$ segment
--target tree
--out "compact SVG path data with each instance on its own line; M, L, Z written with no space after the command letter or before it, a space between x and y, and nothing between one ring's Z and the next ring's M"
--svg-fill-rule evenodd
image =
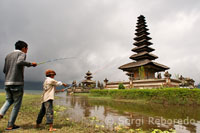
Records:
M139 75L140 79L144 79L145 75L145 71L143 66L139 67Z

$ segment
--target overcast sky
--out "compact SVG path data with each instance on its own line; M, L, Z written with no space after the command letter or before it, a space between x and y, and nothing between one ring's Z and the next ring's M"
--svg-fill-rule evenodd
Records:
M200 7L200 0L110 0L0 0L0 79L4 80L3 68L5 56L9 53L14 50L14 45L17 40L23 40L29 44L29 50L27 56L27 61L31 61L40 62L52 59L67 57L76 57L76 58L54 62L44 64L34 68L26 68L25 73L25 81L44 81L44 71L47 69L54 69L57 73L56 79L69 83L75 80L79 81L83 80L85 74L89 69L93 74L94 80L102 80L106 78L110 81L129 80L124 72L117 67L132 61L129 57L134 53L130 50L135 47L132 45L138 16L142 14L146 19L153 45L151 47L155 48L154 54L160 57L154 61L170 67L169 71L172 75L179 74L184 76L194 78L196 84L200 82Z

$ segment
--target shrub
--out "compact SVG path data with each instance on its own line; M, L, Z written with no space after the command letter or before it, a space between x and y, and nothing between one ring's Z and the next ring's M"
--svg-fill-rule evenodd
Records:
M118 89L125 89L124 85L122 84L124 83L119 83Z
M165 88L161 89L127 89L109 90L105 90L107 89L101 90L92 90L90 91L91 95L98 96L108 96L112 98L119 99L131 99L135 100L139 99L143 99L154 103L169 104L186 105L184 104L192 105L190 104L196 105L200 105L200 89L196 89L178 88Z

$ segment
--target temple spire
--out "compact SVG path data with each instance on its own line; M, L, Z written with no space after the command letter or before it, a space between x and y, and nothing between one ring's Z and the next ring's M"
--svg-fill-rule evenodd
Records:
M149 47L154 43L152 43L149 41L153 38L149 37L150 33L148 31L150 30L147 28L147 24L144 16L142 15L141 14L138 18L136 27L135 32L136 30L135 36L133 39L135 42L133 44L135 47L131 50L135 53L129 57L129 58L133 60L133 62L120 66L119 69L128 72L128 77L130 74L134 76L134 79L141 79L140 76L141 71L140 73L139 71L141 66L142 67L144 68L144 78L147 79L155 78L155 73L158 72L166 70L170 68L166 66L152 61L158 58L157 56L151 53L152 52L156 49Z
M145 59L154 60L158 58L156 55L149 53L151 52L155 50L156 49L154 49L148 46L152 45L152 43L150 41L152 38L148 36L151 33L147 32L149 30L145 27L147 27L145 17L142 15L141 14L138 18L138 21L136 27L136 34L135 32L136 37L134 38L135 42L135 43L132 44L135 46L137 46L131 50L136 53L131 56L130 55L130 59L132 59L136 61L145 60Z

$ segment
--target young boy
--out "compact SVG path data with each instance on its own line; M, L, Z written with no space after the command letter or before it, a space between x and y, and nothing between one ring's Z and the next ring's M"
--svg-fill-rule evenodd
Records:
M63 92L64 90L65 89L59 90L61 91L57 90L56 91L56 86L60 86L62 85L66 87L68 85L59 81L56 81L54 78L56 74L55 71L51 70L46 70L45 75L46 73L46 80L44 82L43 87L42 104L41 108L36 121L36 128L38 128L41 123L44 116L46 113L46 124L49 124L50 126L49 131L55 131L57 130L53 128L53 104L54 96L55 92Z
M10 119L8 121L8 125L6 129L6 131L10 131L13 130L18 129L21 127L14 124L17 118L22 102L24 90L24 70L25 66L28 67L33 67L37 66L37 63L33 62L27 62L26 59L26 54L28 51L28 45L26 42L22 41L17 41L15 44L15 50L7 55L5 59L5 62L3 71L5 74L5 83L6 99L5 103L3 105L0 110L0 121L6 113L9 108L13 105L12 111L10 115Z

